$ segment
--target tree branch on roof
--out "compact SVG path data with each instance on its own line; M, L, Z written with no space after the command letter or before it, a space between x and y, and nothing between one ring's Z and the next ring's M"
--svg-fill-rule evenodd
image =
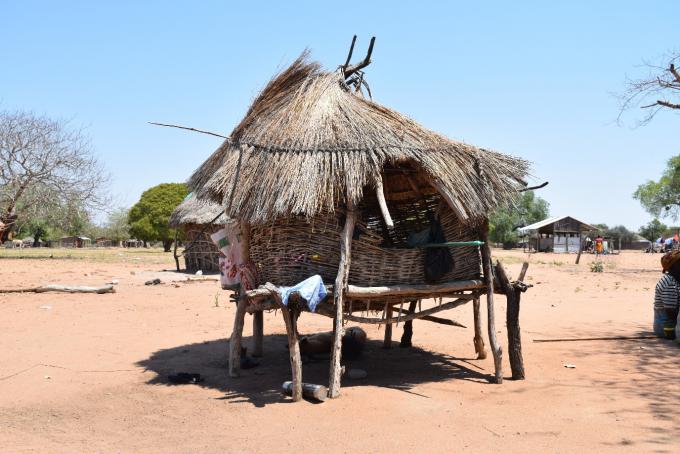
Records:
M371 63L371 57L376 37L372 37L369 46L366 57L361 61L355 64L349 66L346 64L343 68L345 79L348 79L351 75L367 66ZM348 58L348 63L352 52L354 44L354 39L350 51L350 55Z

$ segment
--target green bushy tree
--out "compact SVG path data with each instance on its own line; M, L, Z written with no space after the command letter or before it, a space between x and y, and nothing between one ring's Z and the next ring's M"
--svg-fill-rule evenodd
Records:
M173 241L174 230L168 226L169 218L172 212L184 199L188 195L188 190L185 184L177 183L165 183L153 187L144 192L139 201L129 211L128 220L131 235L143 241L162 241L165 252L169 252Z
M651 241L656 241L668 228L665 224L661 223L658 219L655 218L647 224L639 228L639 234L645 238Z
M534 191L528 191L521 194L514 206L505 207L497 210L491 215L489 220L490 226L490 231L489 235L492 242L497 243L501 243L507 247L516 244L519 239L516 230L519 227L531 224L549 217L549 203L540 197L535 196Z

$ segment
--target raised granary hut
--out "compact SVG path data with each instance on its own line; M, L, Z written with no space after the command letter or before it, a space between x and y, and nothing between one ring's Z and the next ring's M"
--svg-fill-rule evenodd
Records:
M200 200L192 193L173 211L169 219L170 227L184 231L185 249L183 254L185 261L186 270L193 272L200 270L204 272L215 272L219 271L218 259L220 254L218 249L209 236L218 230L228 221L220 204L210 201Z
M341 342L344 321L385 324L385 347L391 346L391 324L420 318L432 321L443 320L431 314L472 302L475 318L475 347L480 358L485 356L481 327L480 297L486 294L489 342L494 357L496 382L502 382L501 352L496 337L493 300L494 284L488 236L488 214L498 206L511 203L525 184L529 164L524 160L449 139L364 96L365 79L362 70L370 62L373 40L365 59L356 64L346 64L327 72L304 54L267 84L230 136L193 174L188 184L197 195L221 205L229 217L239 221L243 259L253 271L255 283L240 288L230 348L230 375L238 376L244 315L254 313L256 351L262 335L261 310L281 309L289 336L294 400L301 398L302 386L296 323L300 311L312 311L333 319L334 341L330 364L328 397L339 396L341 372ZM298 292L282 298L281 287L294 285L314 275L321 276L328 294L312 307Z

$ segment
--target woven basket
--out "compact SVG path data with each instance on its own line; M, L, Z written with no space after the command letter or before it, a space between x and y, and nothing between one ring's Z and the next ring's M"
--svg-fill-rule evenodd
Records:
M435 212L439 217L447 241L467 241L479 239L476 229L459 222L454 214L437 193L415 200L391 201L390 210L395 226L388 230L385 226L376 201L368 197L359 207L359 213L352 243L349 283L357 286L402 285L425 284L424 269L424 249L408 248L407 243L409 234L422 231L429 226L428 212ZM339 212L309 219L297 217L279 219L271 224L251 227L250 253L259 273L260 284L270 282L280 286L291 286L315 274L320 274L326 283L334 283L338 268L340 251L340 236L344 220L344 213ZM439 282L479 278L481 262L477 246L449 247L454 260L453 269L441 278Z

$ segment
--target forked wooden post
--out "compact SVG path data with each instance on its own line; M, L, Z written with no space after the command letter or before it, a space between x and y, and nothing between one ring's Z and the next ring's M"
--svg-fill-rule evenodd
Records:
M502 264L499 262L496 263L496 276L502 291L506 295L507 303L506 321L508 338L508 351L512 374L512 378L516 380L521 380L525 379L521 342L521 335L519 321L521 290L515 285L511 284ZM525 262L518 280L522 280L529 263Z
M229 369L229 373L230 377L240 377L241 350L242 336L247 303L247 298L245 298L245 291L241 288L235 316L233 329L230 340Z
M341 376L341 353L343 330L344 293L348 283L348 279L351 257L351 246L356 217L353 203L348 195L346 217L341 239L341 246L339 267L334 286L334 306L335 310L334 323L334 343L331 355L330 371L328 397L333 398L340 396Z
M485 220L481 228L481 239L484 243L481 247L482 262L486 287L488 326L488 332L491 351L494 359L495 373L495 379L496 383L501 384L503 380L502 361L502 351L496 336L494 302L494 287L490 247L488 241L488 220Z
M392 323L386 323L385 326L384 339L383 348L387 349L391 349L392 339L392 330L393 326ZM385 320L391 320L393 313L393 308L391 304L386 304L385 313Z
M475 351L477 355L477 359L485 359L487 355L482 334L481 304L479 295L476 295L473 301L474 329L475 330L473 343L474 342Z
M253 313L253 335L254 343L252 355L256 357L261 357L263 354L263 311L258 311Z
M281 311L283 316L287 331L292 378L292 397L293 401L298 401L302 399L302 364L298 337L297 328L297 320L299 313L294 310L289 310L288 307L281 305Z

